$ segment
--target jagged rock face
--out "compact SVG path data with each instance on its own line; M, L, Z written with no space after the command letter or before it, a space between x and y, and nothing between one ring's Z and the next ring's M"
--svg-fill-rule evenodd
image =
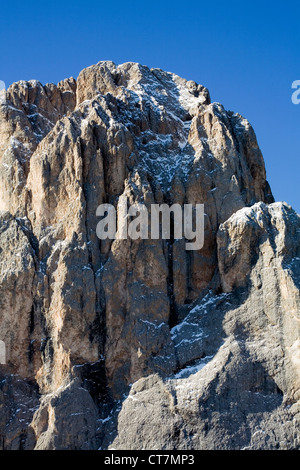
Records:
M266 177L264 162L251 126L241 115L225 111L221 104L211 102L207 88L169 73L132 63L117 66L111 62L101 62L82 71L78 78L43 86L36 81L13 83L0 103L0 211L0 334L7 347L7 366L0 365L4 380L10 373L24 384L24 398L30 393L34 404L26 413L27 427L20 432L16 424L9 428L0 420L3 446L44 449L141 448L181 448L296 448L299 444L299 260L299 216L287 205L274 202ZM96 208L103 203L116 205L121 195L127 196L129 203L205 204L205 238L202 250L186 251L184 240L98 240ZM7 397L3 416L13 415L14 405ZM131 388L120 413L120 404Z
M218 233L218 253L220 277L224 292L216 296L208 294L190 310L184 321L171 330L181 371L165 380L156 375L141 379L134 384L119 416L119 433L110 447L114 449L156 448L157 441L167 449L298 449L300 444L299 425L299 387L300 381L299 352L299 279L299 254L300 218L289 206L279 203L268 205L259 203L249 208L241 209L220 226Z
M0 145L1 163L0 182L1 186L0 205L0 210L10 210L15 213L19 210L23 214L25 202L22 198L22 191L28 175L30 158L40 142L50 131L58 120L67 113L73 111L76 103L76 83L74 79L61 81L58 85L48 84L44 87L38 81L22 81L11 85L6 93L6 99L0 100Z

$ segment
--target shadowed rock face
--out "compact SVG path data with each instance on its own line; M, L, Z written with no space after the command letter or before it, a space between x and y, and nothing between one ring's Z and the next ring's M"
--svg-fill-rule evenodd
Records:
M14 83L0 103L0 339L5 342L7 365L0 365L0 435L3 448L76 449L112 448L117 449L269 449L299 447L300 352L299 326L300 244L300 218L286 203L275 203L266 179L264 163L253 129L243 117L211 102L207 88L169 73L132 63L117 66L111 62L101 62L82 71L77 78L43 86L37 81ZM96 209L102 203L117 205L120 195L127 196L129 203L205 204L205 241L202 250L186 251L185 240L98 240ZM22 422L17 411L22 405L26 419Z

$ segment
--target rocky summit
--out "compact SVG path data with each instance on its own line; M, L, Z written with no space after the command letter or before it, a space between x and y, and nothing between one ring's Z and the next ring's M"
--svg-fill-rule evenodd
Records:
M203 86L171 73L133 63L119 65L106 61L84 69L77 78L44 85L36 81L22 81L12 84L0 98L0 333L2 357L0 365L0 444L4 450L184 449L300 449L300 217L287 203L274 201L266 176L264 161L251 125L244 117L211 101L209 91ZM99 239L96 232L98 222L97 207L102 204L117 206L120 196L126 196L130 204L204 205L204 244L200 250L186 250L185 238L153 239Z

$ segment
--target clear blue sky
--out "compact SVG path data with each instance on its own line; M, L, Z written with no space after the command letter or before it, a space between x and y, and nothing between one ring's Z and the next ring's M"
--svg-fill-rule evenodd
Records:
M0 79L8 84L21 79L38 79L44 84L72 76L76 78L81 69L102 60L111 60L117 63L132 61L174 72L185 78L194 80L208 87L213 101L221 102L225 108L240 113L250 121L254 128L265 159L268 178L276 200L285 200L300 213L300 152L299 139L300 105L291 104L292 82L300 79L300 1L195 1L156 1L109 1L62 1L42 2L28 1L7 1L1 3L1 27L0 32L1 46Z

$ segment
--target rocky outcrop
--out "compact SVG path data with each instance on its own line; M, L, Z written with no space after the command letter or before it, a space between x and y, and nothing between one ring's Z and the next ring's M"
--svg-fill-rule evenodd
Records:
M299 382L300 376L299 357L299 274L299 216L287 205L280 203L268 205L259 203L249 208L241 209L220 226L217 237L218 247L219 270L224 293L215 296L208 294L192 308L184 320L171 330L181 370L163 381L157 374L141 379L133 385L118 417L118 434L110 447L115 449L157 448L157 443L164 449L299 449Z
M6 392L0 431L4 448L68 449L125 448L199 449L206 448L297 448L299 444L299 262L299 217L288 205L274 202L266 177L264 162L252 127L241 115L226 111L219 103L211 103L208 90L202 86L161 70L130 63L117 66L111 62L101 62L82 71L78 78L43 86L36 81L13 83L0 103L0 257L0 337L7 347L7 365L0 365L3 382L8 375L24 385L35 403L26 411L26 426L15 424L12 438L5 423L14 413L10 393ZM96 208L103 203L117 205L121 195L127 196L129 204L205 204L205 236L202 250L186 251L184 239L98 240Z
M1 162L0 183L1 187L0 204L0 210L8 210L23 213L24 201L23 190L28 175L30 158L40 142L51 130L59 119L69 112L73 111L76 103L76 83L74 79L61 81L58 85L48 84L43 87L38 81L22 81L12 84L0 99L0 154Z

